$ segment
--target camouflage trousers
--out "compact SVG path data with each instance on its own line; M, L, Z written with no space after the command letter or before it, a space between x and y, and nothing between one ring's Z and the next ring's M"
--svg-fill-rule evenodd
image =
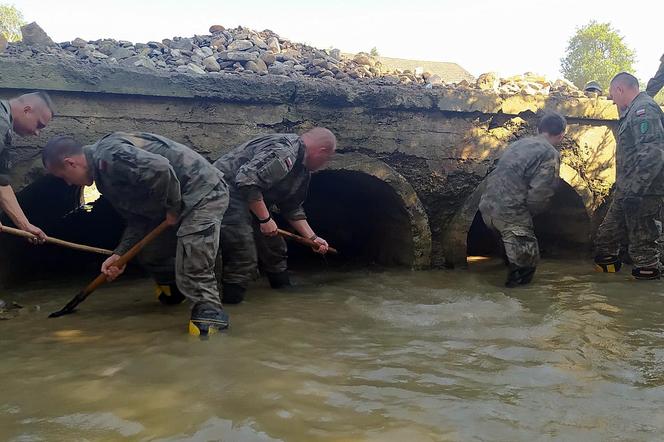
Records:
M232 283L246 287L250 281L256 279L258 272L258 261L265 271L271 273L279 273L287 270L287 245L281 236L267 237L261 233L258 223L254 220L242 195L235 189L231 187L229 207L222 221L221 238L221 245L223 260L222 279L224 283Z
M539 261L539 250L538 241L534 232L533 227L514 224L507 222L482 214L482 217L487 227L491 228L498 233L502 241L509 263L521 267L536 267Z
M221 266L221 255L219 251L221 219L228 206L228 193L224 186L219 185L204 197L181 221L177 229L170 229L145 247L139 255L139 260L159 285L176 284L179 290L192 302L206 302L221 305L219 286L215 274L215 268Z
M619 198L613 200L604 219L597 232L595 240L596 255L618 255L621 244L628 244L628 252L634 266L638 268L650 268L657 267L659 262L660 247L659 240L660 234L655 221L659 219L662 202L662 197L643 197L636 211L630 207L625 208L625 199Z

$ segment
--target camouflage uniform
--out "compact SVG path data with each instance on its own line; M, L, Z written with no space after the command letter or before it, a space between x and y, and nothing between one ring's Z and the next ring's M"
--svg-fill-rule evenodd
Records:
M519 267L536 267L539 257L538 243L534 231L532 217L545 210L550 199L553 195L559 179L560 154L542 135L518 140L510 145L502 155L495 170L488 176L486 189L481 198L479 208L485 224L499 233L502 239L509 262Z
M218 256L220 232L220 214L224 213L228 205L228 190L221 173L204 158L190 148L166 138L148 133L131 134L116 132L103 138L93 145L84 147L84 153L93 173L93 177L98 189L127 222L127 226L114 253L123 254L165 218L167 211L180 214L180 222L177 231L166 232L142 251L139 258L160 285L167 285L176 282L180 291L194 303L204 301L221 306L219 291L214 271Z
M0 103L0 186L6 186L10 185L10 181L9 172L11 168L11 155L10 148L14 132L13 131L13 123L10 108L8 101L2 100Z
M621 117L619 124L616 154L616 186L615 195L607 213L597 232L596 245L598 255L618 255L621 241L629 243L628 251L635 268L653 268L658 266L659 259L658 240L659 234L656 223L664 194L664 114L658 105L643 91L633 101Z
M279 273L287 270L287 248L282 236L268 237L262 234L248 207L248 202L263 199L268 208L276 210L288 220L301 220L306 218L302 205L307 195L311 174L304 166L305 145L296 134L272 134L256 138L234 149L217 160L214 165L222 171L230 189L230 204L222 222L223 278L224 283L238 284L244 287L255 277L257 265L257 253L263 267L268 273Z
M651 78L647 84L646 90L647 94L653 97L661 90L664 85L664 54L660 59L660 65L655 75Z

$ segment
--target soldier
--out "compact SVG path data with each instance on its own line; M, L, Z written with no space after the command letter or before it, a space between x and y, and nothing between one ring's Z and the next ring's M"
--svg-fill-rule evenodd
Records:
M43 243L46 238L45 233L39 228L31 224L18 203L14 192L11 186L9 175L12 163L11 153L11 145L14 133L22 136L39 135L40 131L47 126L53 116L53 107L49 96L42 91L22 95L8 101L0 100L0 135L2 139L0 145L0 210L4 211L17 227L36 236L36 243Z
M124 266L119 268L113 264L137 242L164 219L177 228L165 233L141 252L140 258L161 289L160 300L168 304L181 302L184 296L194 303L189 324L190 334L205 336L228 327L229 319L222 307L214 271L218 253L221 223L219 217L228 207L228 189L222 174L200 155L188 147L166 138L148 133L116 133L108 134L93 145L83 146L70 137L59 137L51 139L43 151L43 164L54 175L63 179L70 185L90 185L94 182L100 192L127 222L127 226L113 255L102 264L101 270L111 281L124 271Z
M660 279L659 254L657 240L659 235L656 223L664 194L664 113L648 94L640 92L638 80L631 74L623 72L616 75L610 83L610 97L616 105L620 114L616 153L616 180L614 198L596 236L596 252L595 262L599 270L606 272L618 272L622 264L619 258L619 249L622 242L626 240L630 257L633 262L632 274L637 280Z
M506 148L495 169L487 179L486 189L481 198L479 208L485 224L499 234L504 245L509 267L506 287L513 287L530 283L534 275L539 258L538 242L534 232L533 216L544 211L554 193L559 180L560 154L554 146L559 145L565 135L566 119L557 113L547 113L538 122L538 136L518 140Z
M308 223L302 206L307 194L311 172L322 168L337 148L335 136L326 128L315 128L299 136L292 134L275 134L258 137L232 150L213 164L223 172L230 189L230 204L222 222L223 278L223 302L228 303L238 303L243 300L247 285L256 273L257 259L261 260L272 288L279 288L291 286L287 270L287 248L284 240L277 233L277 225L270 212L274 206L299 234L315 241L320 246L315 252L325 254L329 248L327 242L316 235Z
M39 135L40 131L47 126L53 116L53 107L49 96L43 92L34 92L9 100L0 100L0 157L0 211L6 213L10 220L20 229L33 234L36 238L29 240L36 244L44 244L47 235L39 228L31 224L19 204L11 184L10 173L12 166L12 140L15 133L21 136ZM0 305L5 303L0 299Z
M647 94L651 97L655 97L664 85L664 54L660 59L660 65L657 71L653 77L648 81L646 89Z

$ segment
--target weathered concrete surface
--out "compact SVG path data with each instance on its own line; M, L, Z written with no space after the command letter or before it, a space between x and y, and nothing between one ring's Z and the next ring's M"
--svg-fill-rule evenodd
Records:
M56 106L57 117L39 139L16 139L22 151L23 163L15 181L19 188L33 180L37 169L27 166L50 135L69 134L90 143L108 132L142 130L159 133L192 146L212 161L231 148L260 133L284 131L300 132L315 125L328 126L338 137L341 154L360 153L373 162L362 161L363 171L384 180L393 188L411 215L411 233L415 238L416 249L411 264L419 266L465 263L465 238L474 214L473 193L486 176L508 142L534 132L536 113L546 109L556 110L568 116L570 130L565 142L563 177L580 196L590 219L606 197L614 179L614 139L611 131L616 115L614 106L607 99L564 99L547 96L505 96L468 89L365 85L321 79L294 80L287 77L228 74L221 73L202 76L176 75L106 66L92 67L45 57L24 61L0 57L0 94L5 98L26 90L41 89L50 91ZM448 250L454 242L456 253Z

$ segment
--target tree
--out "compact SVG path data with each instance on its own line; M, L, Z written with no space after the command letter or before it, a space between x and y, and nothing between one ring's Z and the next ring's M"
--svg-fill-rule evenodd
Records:
M21 26L25 25L26 23L21 12L17 8L12 5L0 4L0 33L9 41L17 41L21 40L21 34L20 30Z
M374 57L376 57L380 56L380 55L376 47L373 47L370 51L370 55Z
M623 36L608 23L598 23L592 20L588 25L578 28L576 34L570 38L566 52L565 57L561 59L561 71L566 79L571 80L578 88L583 88L587 82L593 80L598 82L607 91L610 81L614 75L622 71L633 72L633 65L635 61L635 52L624 43Z

